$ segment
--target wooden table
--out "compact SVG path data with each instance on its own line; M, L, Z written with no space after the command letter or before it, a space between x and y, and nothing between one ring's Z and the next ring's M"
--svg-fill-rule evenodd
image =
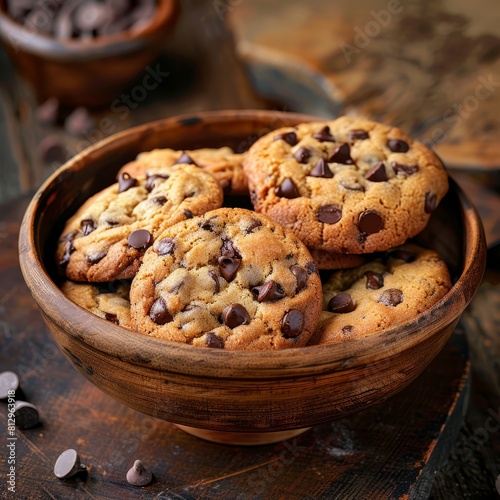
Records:
M475 121L465 121L445 134L439 144L451 167L450 172L473 198L483 217L490 247L486 278L449 345L433 364L412 386L391 400L352 417L317 427L293 441L257 448L226 447L200 441L163 422L146 417L111 400L78 375L55 347L23 282L17 263L17 234L21 217L32 191L58 165L42 163L36 149L46 135L56 135L75 152L86 142L70 136L60 127L40 127L34 119L35 104L30 90L17 79L0 51L0 150L3 163L0 175L0 239L0 371L11 369L20 372L26 397L41 408L42 424L38 428L18 433L18 486L19 498L365 498L372 492L374 498L425 498L432 489L432 498L492 498L500 465L500 249L498 154L498 91L486 103L487 113L471 114L482 125L467 135ZM363 28L369 20L363 13L388 7L385 3L364 10L351 8L349 2L334 2L339 14L318 16L296 1L287 3L285 22L277 23L273 12L266 11L268 2L255 1L219 3L186 0L178 28L158 61L172 76L124 119L114 119L115 130L176 113L219 108L282 108L331 115L338 111L365 114L400 125L419 137L442 125L438 119L456 101L461 103L476 73L463 78L461 86L453 87L450 78L460 76L459 68L445 64L446 36L425 34L426 21L439 18L441 29L452 26L453 43L461 45L456 30L469 38L483 37L477 47L488 47L496 41L485 37L493 23L478 5L470 10L458 0L445 7L412 1L411 13L420 8L419 21L414 27L408 17L393 16L395 23L362 52L353 67L339 69L330 47L350 42L356 26ZM62 450L75 447L88 467L88 476L60 483L52 474L53 463ZM129 487L124 475L136 457L142 459L153 471L157 480L144 490ZM395 47L382 73L376 63L385 44L400 40L407 25L412 25L401 52L405 70L394 77ZM330 36L320 52L299 21L305 17L320 21ZM263 97L252 91L233 48L233 37L219 21L230 18L237 44L251 72L252 83L261 90L273 90ZM428 81L436 82L429 87L437 96L451 87L455 91L437 106L423 106L418 101ZM391 93L381 92L382 76L407 89L410 102L391 101ZM310 78L297 80L297 75L311 75L304 67L320 61L313 69L335 85L314 87ZM479 72L498 71L497 52L483 50ZM431 52L439 41L440 66L410 54ZM109 109L92 111L97 122L113 115ZM360 94L349 93L349 80L367 91ZM294 71L283 51L294 51ZM466 161L454 161L457 149ZM467 60L474 60L474 50L467 50ZM467 18L476 31L466 32ZM322 88L334 89L334 94L318 92ZM330 3L314 0L325 9ZM415 77L401 80L402 73ZM6 466L2 451L0 465ZM0 402L0 414L7 414Z

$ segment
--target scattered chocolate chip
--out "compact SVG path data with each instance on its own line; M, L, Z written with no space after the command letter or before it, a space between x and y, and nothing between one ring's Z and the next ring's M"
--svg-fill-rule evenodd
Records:
M315 177L328 178L332 178L334 175L332 171L330 169L327 163L324 159L320 158L317 162L313 168L309 173L308 175Z
M46 163L54 163L61 164L65 162L68 158L68 153L64 145L58 137L54 135L49 135L44 137L38 145L37 150L39 156L42 161Z
M320 131L312 134L312 137L320 142L335 142L335 138L331 135L329 126L324 126Z
M93 232L96 228L97 227L96 223L97 222L92 219L85 219L81 221L81 226L83 235L86 236Z
M189 209L185 209L184 211L183 209L183 213L187 220L188 219L193 218L193 214Z
M377 211L373 210L363 211L359 216L358 223L359 231L367 235L373 234L378 232L382 229L383 225L383 219L381 215Z
M167 305L164 299L160 297L160 298L156 299L152 305L149 312L149 316L153 322L159 325L163 325L167 323L172 321L173 319L171 315L168 310Z
M127 472L126 477L128 483L133 486L141 487L150 484L153 478L151 471L147 470L144 466L140 460L136 460L132 468Z
M307 272L303 267L296 265L290 266L290 270L295 277L296 279L296 286L295 293L298 293L305 288L307 280Z
M285 132L279 134L274 137L274 141L278 140L282 140L284 141L291 146L293 146L297 144L297 137L295 132Z
M350 147L348 143L344 143L336 148L328 160L328 162L333 162L343 164L355 164L350 155Z
M366 288L369 289L373 290L377 290L384 286L384 280L383 275L375 272L370 271L366 271L365 273L366 281Z
M238 259L226 256L221 256L218 260L220 273L225 280L229 282L234 278L239 268L241 263L241 259Z
M220 291L220 287L219 278L216 272L211 270L211 271L208 272L209 275L213 280L215 284L215 288L214 291L215 293L219 293Z
M118 325L119 323L119 321L117 315L112 313L105 312L105 319L110 322L114 323Z
M280 284L272 280L270 280L259 286L252 287L251 291L258 301L258 302L262 302L275 301L286 297L286 294Z
M17 374L11 371L7 371L0 373L0 399L6 399L10 395L14 395L15 391L17 391L19 387L19 378Z
M299 147L294 153L294 157L298 163L304 164L307 163L311 156L311 151L307 148L303 147Z
M132 177L126 172L119 174L118 185L119 183L118 189L118 193L120 193L124 192L133 187L137 185L138 180Z
M62 479L66 479L74 476L78 473L86 470L86 466L81 463L80 458L77 452L73 449L69 449L62 452L56 461L54 468L54 473L57 478Z
M339 293L330 299L328 303L328 311L336 313L346 313L351 312L355 309L355 305L350 294L346 293Z
M97 126L94 120L91 116L86 108L81 107L74 110L66 119L64 125L65 130L70 134L76 137L84 136L94 129Z
M237 303L234 303L225 307L222 313L223 322L230 328L234 328L241 325L245 325L249 324L251 320L249 315L246 309L242 305Z
M213 332L208 332L206 335L206 343L207 347L213 348L220 349L224 348L224 340Z
M372 182L384 182L388 180L388 178L385 166L383 162L379 162L365 173L364 177L368 180Z
M407 263L413 262L415 260L415 256L412 252L402 249L398 249L396 250L390 251L388 255L389 257L402 260Z
M165 180L169 178L169 176L165 174L149 174L148 173L146 182L145 187L148 192L150 192L154 189L155 185L155 182L159 179L165 179Z
M94 265L101 261L107 254L106 250L101 252L99 252L92 254L88 255L85 260L86 260L86 262L92 265Z
M400 139L391 139L387 141L387 145L392 152L399 152L403 153L408 151L409 149L409 145L404 141Z
M355 180L342 180L340 183L341 186L346 189L352 191L357 191L364 192L365 188L358 183L357 180L353 179Z
M165 205L168 201L168 199L164 196L156 196L151 199L152 202L160 206L161 206Z
M37 408L33 404L23 401L18 400L15 403L14 407L15 425L22 430L29 429L35 426L39 423L39 413Z
M141 229L134 231L129 235L128 240L128 245L138 250L145 249L152 245L153 241L153 236L148 230L144 229Z
M42 104L36 108L35 115L37 122L43 125L55 125L59 117L59 112L60 106L59 101L56 97L52 97L48 99Z
M296 338L301 335L304 329L304 317L303 313L295 309L290 309L283 317L281 323L281 331L286 339Z
M353 129L348 132L348 138L351 140L364 140L369 138L369 134L366 130L360 129Z
M391 162L391 166L394 170L396 174L400 174L399 173L407 175L411 175L415 173L419 170L418 165L414 165L412 166L399 163L395 162Z
M231 240L227 239L223 239L223 242L221 248L221 254L222 256L234 258L241 259L241 255L237 249L233 244Z
M425 196L425 203L424 208L425 212L430 214L430 213L434 212L437 206L437 198L435 194L431 192L427 192Z
M306 271L307 269L308 274L312 274L317 272L317 267L315 263L313 262L309 262L305 265Z
M159 241L159 242L156 247L156 253L161 256L169 255L173 254L175 247L175 242L173 238L164 238Z
M389 289L384 291L380 297L379 300L380 303L386 306L394 307L403 302L403 294L401 290L397 289Z
M282 182L280 186L275 189L277 196L283 197L288 199L292 199L300 197L300 193L291 178L287 177Z
M248 234L252 233L257 228L262 226L262 222L260 220L256 219L252 219L249 225L245 228L245 232Z
M342 330L341 330L344 335L350 335L352 332L354 328L352 325L347 325L343 327Z
M60 267L66 267L69 262L71 254L75 251L75 247L74 246L72 240L68 240L65 245L64 248L64 253L59 263Z
M316 216L317 220L324 223L329 224L334 224L340 221L342 217L342 209L335 205L324 205L318 209Z
M60 238L59 242L61 243L67 241L73 241L78 233L80 231L76 230L69 233L68 233Z
M199 166L186 152L182 152L181 156L179 158L173 165L182 164L189 164L194 165L199 167Z

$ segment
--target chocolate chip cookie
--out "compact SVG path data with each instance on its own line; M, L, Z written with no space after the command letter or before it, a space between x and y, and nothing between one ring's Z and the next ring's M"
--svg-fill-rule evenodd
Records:
M304 346L314 331L321 309L321 283L310 253L294 234L261 214L238 208L222 208L177 224L164 231L146 253L142 264L131 286L131 316L135 329L144 334L200 347L221 348L236 350L265 350Z
M424 249L416 245L408 243L402 246L386 252L384 256L354 269L335 271L323 286L323 310L318 327L310 343L315 344L339 343L345 340L366 337L411 320L440 300L451 288L450 276L445 263L435 251Z
M75 281L102 282L131 278L136 274L145 251L153 242L157 235L173 224L221 206L223 199L222 191L218 182L211 174L193 165L181 165L164 173L160 171L149 177L135 178L125 173L120 176L118 183L111 186L87 200L65 226L56 251L57 262L68 279Z
M248 195L247 179L242 166L244 155L234 153L232 149L228 147L221 148L206 148L194 150L180 151L169 149L157 149L139 154L136 160L125 165L119 173L126 172L134 177L151 173L160 168L170 167L179 164L193 164L213 174L220 183L225 193L237 195Z
M86 283L76 283L71 281L67 281L62 284L61 289L65 296L78 305L91 312L95 315L113 323L131 329L129 291L130 293L130 282L124 280L114 282L104 283L97 285Z
M244 162L244 168L247 175L252 203L256 209L289 228L309 247L335 252L359 254L385 250L401 244L424 229L429 219L448 189L447 173L439 160L429 148L407 136L399 129L359 118L342 117L333 121L308 123L276 130L259 139L250 149Z
M342 254L316 249L312 249L308 248L316 265L319 270L331 270L353 268L362 265L366 260L365 256L352 254Z

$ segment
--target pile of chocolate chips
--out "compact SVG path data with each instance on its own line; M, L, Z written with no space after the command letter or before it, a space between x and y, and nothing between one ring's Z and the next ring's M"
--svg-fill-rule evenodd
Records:
M113 35L124 31L137 29L154 16L156 5L156 0L7 0L6 5L8 15L31 31L64 40L68 39L87 40L102 36Z

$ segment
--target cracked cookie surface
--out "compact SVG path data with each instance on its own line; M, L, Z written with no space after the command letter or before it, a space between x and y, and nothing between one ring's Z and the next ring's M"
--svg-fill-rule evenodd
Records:
M410 242L397 248L390 250L383 256L356 268L334 272L323 286L323 309L317 329L309 344L332 344L351 339L361 338L379 333L398 324L408 322L440 300L451 289L451 280L446 264L435 251L424 249Z
M424 229L429 219L448 189L447 173L436 155L424 145L411 139L399 129L359 118L342 117L332 121L307 123L276 130L259 139L250 149L244 162L252 202L256 211L261 212L294 231L307 246L333 252L359 254L385 250L401 244Z
M141 268L131 284L131 314L134 328L145 334L195 346L243 350L262 350L304 346L315 329L321 309L321 283L310 253L293 233L260 214L244 209L222 208L172 226L163 233L146 253Z
M154 172L159 169L168 168L178 164L194 164L215 176L226 194L243 195L248 194L248 183L242 165L244 155L236 153L229 147L220 148L206 148L182 151L165 148L140 153L135 160L125 165L120 169L119 174L125 172L133 176L143 175Z
M101 282L131 278L136 274L145 251L162 231L173 224L221 206L223 199L222 191L216 179L210 174L193 165L181 165L165 173L157 172L154 176L135 178L127 174L122 174L118 183L107 188L87 200L68 221L62 233L56 252L57 263L68 279L76 281Z

